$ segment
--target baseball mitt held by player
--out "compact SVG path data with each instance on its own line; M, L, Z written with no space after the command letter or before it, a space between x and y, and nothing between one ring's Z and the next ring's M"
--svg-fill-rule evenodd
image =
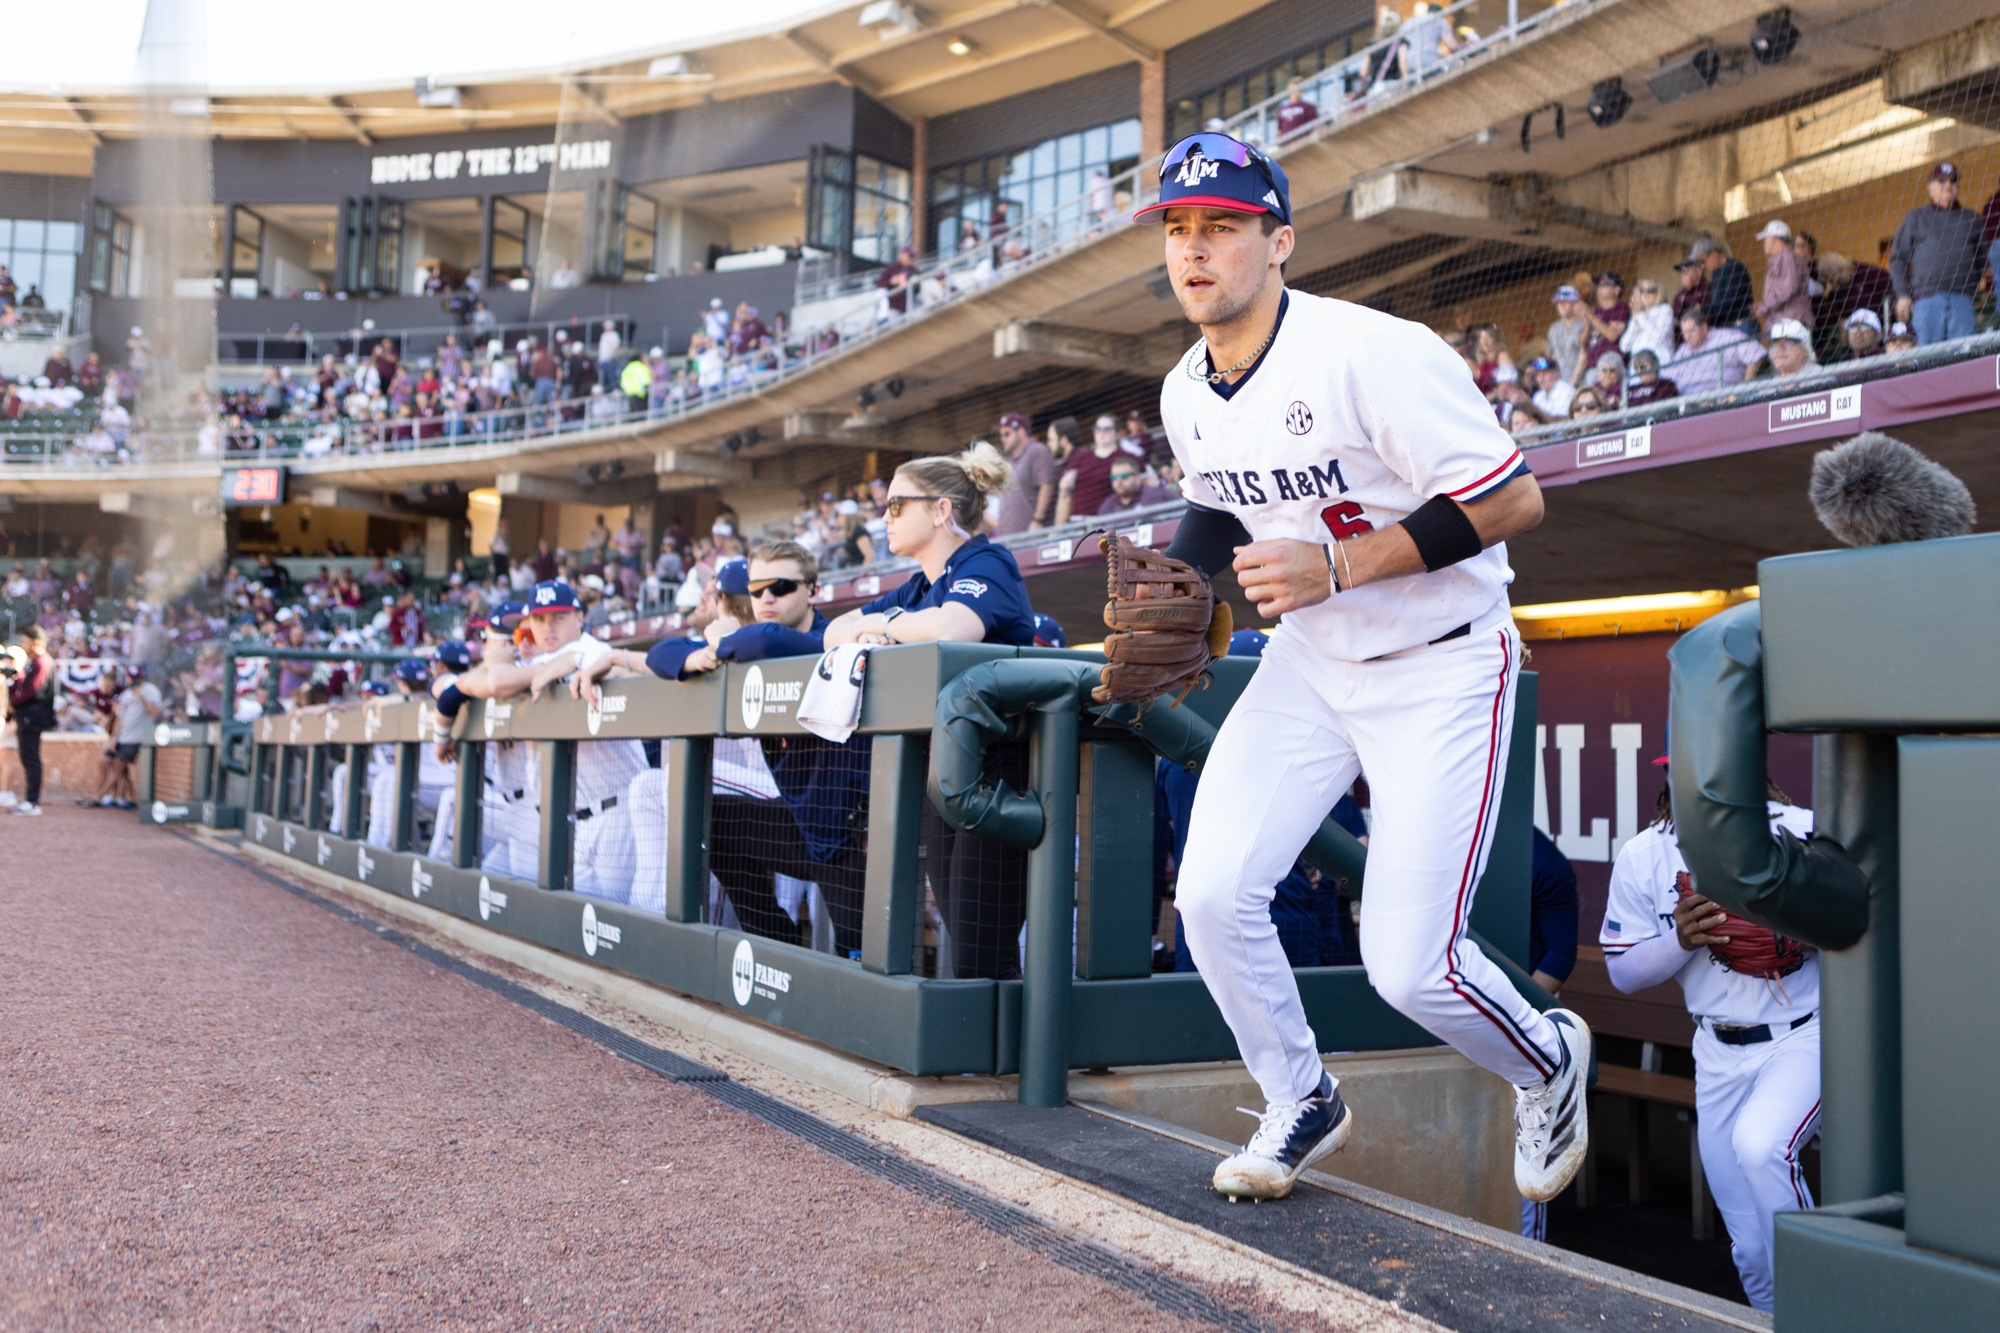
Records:
M1729 937L1727 943L1710 943L1707 947L1712 955L1728 969L1741 974L1772 979L1784 978L1802 967L1807 957L1806 946L1735 914L1726 912L1717 905L1716 910L1723 911L1724 921L1714 930ZM1690 874L1684 870L1676 875L1675 886L1678 897L1684 901L1695 893Z
M1192 566L1152 548L1140 547L1123 535L1105 535L1098 542L1106 557L1108 597L1103 619L1111 632L1102 646L1107 662L1093 696L1099 702L1137 703L1174 691L1175 706L1202 678L1211 661L1227 654L1233 621L1227 604L1216 601L1208 579Z

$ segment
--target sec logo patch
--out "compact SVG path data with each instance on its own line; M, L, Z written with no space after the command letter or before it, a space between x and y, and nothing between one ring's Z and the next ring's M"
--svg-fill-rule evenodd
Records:
M1290 404L1285 420L1286 430L1295 435L1304 435L1310 432L1314 423L1313 414L1307 405L1299 401L1295 401Z

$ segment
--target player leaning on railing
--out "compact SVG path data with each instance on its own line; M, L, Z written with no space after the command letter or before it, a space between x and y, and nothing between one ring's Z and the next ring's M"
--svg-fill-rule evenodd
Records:
M1257 673L1218 734L1195 798L1177 902L1191 952L1269 1106L1247 1148L1216 1169L1214 1187L1233 1197L1282 1197L1306 1167L1345 1143L1354 1119L1326 1071L1269 914L1271 894L1338 797L1365 771L1373 797L1374 819L1359 935L1370 982L1391 1005L1517 1087L1516 1185L1531 1200L1558 1194L1582 1163L1587 1141L1582 1081L1590 1062L1590 1032L1571 1012L1538 1013L1466 936L1472 896L1490 851L1509 748L1520 647L1508 607L1505 540L1538 524L1544 511L1537 483L1452 350L1427 328L1360 306L1286 290L1282 270L1294 247L1285 172L1261 152L1220 133L1183 139L1161 163L1161 196L1138 220L1164 222L1166 267L1184 311L1204 335L1165 379L1161 411L1189 505L1168 553L1210 578L1229 565L1262 615L1282 616ZM1146 662L1144 632L1123 637L1125 642Z

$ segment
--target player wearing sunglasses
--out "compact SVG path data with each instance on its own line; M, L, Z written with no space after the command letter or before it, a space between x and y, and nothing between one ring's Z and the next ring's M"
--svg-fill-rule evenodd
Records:
M776 901L774 875L783 874L818 885L833 925L835 948L843 954L860 948L866 855L852 837L866 790L871 751L867 736L840 745L812 736L771 736L755 740L777 798L717 787L711 798L710 863L745 930L769 938L798 943L799 927ZM665 640L647 653L613 651L576 677L575 693L595 700L603 677L648 672L681 681L715 669L723 661L741 662L822 654L828 619L814 606L818 569L814 555L795 542L762 542L750 555L744 592L754 607L755 620L722 636L713 645L701 639ZM639 796L635 787L632 809L658 813L657 795Z

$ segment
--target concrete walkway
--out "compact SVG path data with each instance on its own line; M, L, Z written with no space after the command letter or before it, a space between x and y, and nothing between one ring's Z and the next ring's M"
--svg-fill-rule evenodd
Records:
M130 815L52 806L42 819L0 819L0 1329L608 1329L668 1327L1033 1327L1039 1329L1296 1326L1308 1321L1233 1287L1091 1268L1089 1245L1023 1242L963 1207L899 1187L686 1084L672 1082L182 837L137 827Z

